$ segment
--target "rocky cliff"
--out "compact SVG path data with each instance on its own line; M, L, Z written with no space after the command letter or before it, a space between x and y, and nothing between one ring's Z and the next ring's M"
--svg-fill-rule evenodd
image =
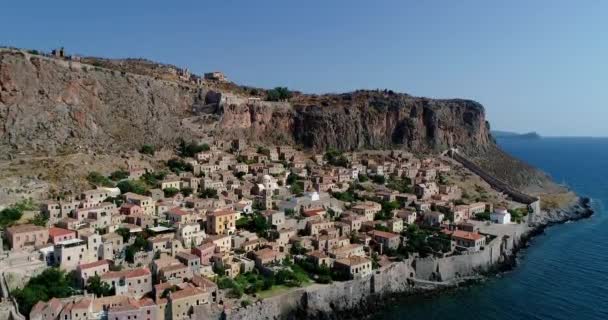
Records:
M54 59L15 50L0 50L0 154L5 158L16 152L28 154L52 154L84 151L108 153L136 149L145 143L161 146L172 146L181 138L188 140L218 135L224 138L245 137L255 142L293 143L317 150L333 147L346 149L398 147L423 152L437 152L455 146L469 154L484 158L497 150L490 134L483 107L474 101L457 99L442 100L414 97L389 91L358 91L343 94L313 95L296 94L289 102L265 102L241 96L237 97L230 92L220 92L206 85L198 86L112 69L69 61Z

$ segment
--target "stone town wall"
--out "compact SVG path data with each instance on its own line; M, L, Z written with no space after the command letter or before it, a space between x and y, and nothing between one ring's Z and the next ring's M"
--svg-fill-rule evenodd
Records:
M506 194L510 197L515 201L529 205L533 204L539 200L539 199L523 193L513 188L506 183L496 178L487 172L477 165L462 156L455 151L451 151L450 153L453 159L454 159L460 163L466 168L474 173L479 176L489 184L495 189ZM535 205L532 209L536 209Z
M196 307L193 319L231 319L240 320L298 318L326 318L331 314L341 313L352 314L353 310L369 311L382 302L384 296L395 294L403 294L440 289L454 285L462 280L488 270L513 253L525 231L522 226L522 229L514 229L512 233L496 237L485 246L483 251L444 258L412 258L383 267L367 277L344 282L336 282L326 285L316 284L257 302L247 307L236 308L222 312L218 307L209 305Z

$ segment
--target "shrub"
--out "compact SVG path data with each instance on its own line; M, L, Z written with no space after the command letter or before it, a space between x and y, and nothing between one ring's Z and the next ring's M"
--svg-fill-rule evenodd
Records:
M143 144L139 151L139 152L143 154L154 155L155 151L155 150L154 146L147 144ZM112 72L114 72L113 70Z
M210 149L209 145L205 144L198 144L192 141L188 143L186 142L187 141L181 140L179 145L178 148L178 153L183 157L194 157L195 154L199 152L206 151L210 150Z
M347 167L349 166L349 162L346 158L341 151L332 148L327 151L324 156L324 160L325 160L330 164L336 166Z
M183 160L178 158L172 158L167 162L167 166L169 167L172 172L178 173L186 171L193 171L193 168L191 164L187 163Z
M129 172L121 170L116 170L118 171L114 171L110 176L110 179L117 181L121 180L126 179L129 177Z
M89 173L87 177L87 181L91 184L95 186L113 187L114 183L108 178L104 176L97 172L94 171Z
M268 90L266 99L269 101L276 101L287 100L291 98L293 94L289 91L287 87L275 87L274 89Z
M386 178L384 176L380 175L373 175L371 178L374 183L380 184L384 184L386 182Z

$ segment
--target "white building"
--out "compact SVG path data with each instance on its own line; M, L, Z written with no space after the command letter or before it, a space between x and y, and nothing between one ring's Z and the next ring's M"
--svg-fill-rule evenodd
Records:
M496 208L492 214L491 212L490 218L492 222L500 224L509 224L511 221L511 216L507 209L503 208Z

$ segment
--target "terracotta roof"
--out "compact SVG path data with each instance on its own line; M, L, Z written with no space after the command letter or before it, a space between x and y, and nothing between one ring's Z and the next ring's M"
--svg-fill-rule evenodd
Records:
M280 253L271 249L267 248L265 248L254 252L254 255L258 258L262 260L273 258L279 255Z
M124 197L127 198L141 200L146 200L151 199L151 197L145 196L130 192L126 193L125 192Z
M220 210L212 212L213 213L208 214L208 216L219 216L230 215L235 214L235 212L231 210L227 210L223 209L224 210Z
M181 263L177 264L173 264L168 266L163 267L158 271L163 272L169 272L182 269L186 269L189 268L185 265Z
M189 297L201 294L205 293L204 292L203 290L197 287L192 287L194 288L188 288L175 292L171 294L171 300L175 300Z
M359 256L352 256L350 257L336 260L335 263L336 263L348 266L354 266L359 265L365 263L371 262L372 261L367 258Z
M213 248L216 246L213 242L202 243L199 247L196 247L200 250L205 250Z
M146 276L151 274L150 270L146 267L142 268L139 268L131 270L117 271L111 271L106 273L101 276L101 279L109 279L125 277L126 278L130 278Z
M308 256L318 258L326 258L328 257L324 252L320 251L312 251L305 254Z
M83 299L73 304L72 309L88 309L91 303L91 300L88 298L83 298Z
M399 237L399 235L394 233L377 230L374 230L369 232L369 235L373 236L377 236L383 238L392 238Z
M475 241L481 239L486 237L476 232L469 232L461 230L455 230L451 232L451 234L453 238L457 238Z
M12 233L21 233L38 231L47 230L46 228L39 226L38 226L31 224L25 224L23 225L18 225L7 228L7 232L8 231Z
M82 270L83 270L100 266L105 265L109 265L109 261L104 259L105 260L101 260L89 263L81 264L78 267Z
M308 210L305 210L302 214L303 216L310 217L318 215L322 214L320 213L327 211L324 209L312 209Z
M170 209L168 212L171 214L182 216L184 215L188 215L190 213L188 212L183 210L178 207L177 207Z
M184 258L188 260L196 260L200 258L195 255L187 252L178 252L176 255L176 257L180 257Z
M49 230L49 235L50 237L54 237L72 234L74 234L76 233L72 230L65 229L56 227L51 227Z
M192 279L190 280L196 285L204 289L215 289L217 288L217 284L210 280L204 277L197 275L193 275Z

